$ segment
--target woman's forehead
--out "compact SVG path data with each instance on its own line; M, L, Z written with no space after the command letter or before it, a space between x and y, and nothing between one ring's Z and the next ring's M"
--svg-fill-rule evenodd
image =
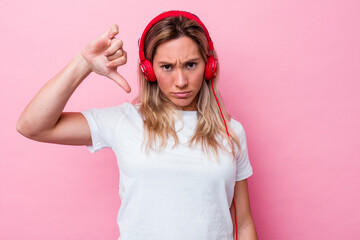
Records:
M158 46L156 52L154 56L154 61L169 61L171 62L178 61L182 62L187 61L198 58L202 58L200 53L196 42L190 38L188 37L182 37L180 38L171 40L163 43Z

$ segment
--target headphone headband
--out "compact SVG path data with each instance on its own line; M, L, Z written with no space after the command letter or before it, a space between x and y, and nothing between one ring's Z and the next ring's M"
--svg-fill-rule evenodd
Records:
M189 19L194 20L201 25L201 26L205 32L206 37L208 41L209 52L210 51L214 50L213 42L212 41L209 34L208 30L198 17L190 13L183 11L168 11L159 15L152 20L146 27L141 37L139 45L139 51L140 61L146 60L145 59L144 46L145 38L149 30L159 21L165 18L170 17L177 17L182 15L183 16Z

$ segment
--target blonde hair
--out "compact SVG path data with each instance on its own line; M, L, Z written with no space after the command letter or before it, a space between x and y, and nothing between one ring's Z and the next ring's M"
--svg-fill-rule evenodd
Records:
M176 110L180 109L170 101L161 91L157 83L146 81L144 76L139 66L139 82L140 88L139 95L134 99L133 104L140 104L139 112L142 117L144 122L145 132L144 144L146 153L150 150L159 150L164 149L167 145L170 136L175 140L173 147L175 147L179 142L175 128L176 116L180 117ZM221 142L221 136L227 140L231 148L231 152L235 160L235 151L233 145L234 142L240 151L240 143L238 137L229 126L230 117L227 113L223 105L220 94L217 87L219 72L219 67L218 65L216 77L213 81L213 87L226 121L230 138L228 138L223 120L218 106L215 97L212 92L211 82L204 79L200 90L198 94L197 111L197 124L195 133L188 145L201 144L201 149L209 156L210 152L215 153L217 162L219 149L229 152ZM157 47L164 42L186 36L195 41L202 56L205 62L210 54L208 47L208 42L203 28L194 20L180 16L178 17L168 17L159 21L150 29L145 38L144 47L145 57L152 63ZM217 57L214 49L214 57ZM161 141L157 146L157 140Z

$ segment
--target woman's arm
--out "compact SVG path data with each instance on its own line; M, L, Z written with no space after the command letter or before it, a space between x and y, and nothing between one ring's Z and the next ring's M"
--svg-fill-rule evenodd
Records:
M37 141L57 143L68 144L91 144L90 130L84 118L81 113L62 113L63 110L69 98L82 81L90 74L91 70L86 61L79 52L70 62L66 67L45 84L28 105L21 115L17 123L17 131L26 137Z
M16 125L17 131L26 137L38 141L74 145L91 145L91 136L89 127L87 122L83 115L79 112L71 113L64 113L63 110L70 97L76 89L81 83L92 71L105 76L113 80L123 88L126 92L130 92L130 87L126 81L117 71L117 67L126 63L127 57L126 53L122 48L123 42L115 37L118 32L118 27L114 24L109 30L99 37L93 40L80 52L74 57L66 67L45 84L28 105L21 115Z
M257 235L254 223L252 218L250 206L249 195L248 191L247 178L241 181L237 181L235 185L234 198L236 210L237 230L237 239L236 236L235 224L234 217L235 219L235 214L234 201L232 204L230 209L233 221L234 231L234 240L258 240Z

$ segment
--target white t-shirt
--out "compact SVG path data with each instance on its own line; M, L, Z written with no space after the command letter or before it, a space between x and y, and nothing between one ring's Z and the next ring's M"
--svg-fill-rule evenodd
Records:
M179 140L179 145L173 149L173 139L171 138L166 149L160 152L152 152L147 156L141 149L144 134L143 121L135 106L128 102L118 106L99 109L92 109L82 112L89 124L92 138L92 146L87 146L91 153L107 147L111 148L116 156L120 174L119 189L121 204L117 219L120 232L119 240L233 240L233 225L229 209L233 198L235 182L245 179L254 174L248 156L246 138L243 126L237 121L231 118L230 125L238 135L241 145L241 154L237 154L236 163L230 154L219 152L220 160L218 164L215 159L209 160L201 150L201 146L190 148L186 144L194 134L196 123L196 111L178 111L182 115L183 123L178 119L175 125ZM225 139L224 144L228 145Z

